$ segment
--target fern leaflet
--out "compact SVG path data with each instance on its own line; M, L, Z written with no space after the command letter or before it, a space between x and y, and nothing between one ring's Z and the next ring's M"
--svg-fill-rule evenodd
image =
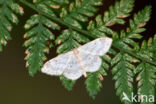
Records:
M12 30L12 23L17 24L19 22L18 19L17 15L15 14L19 14L22 15L24 13L23 8L18 5L17 3L13 2L13 0L0 0L0 51L2 51L2 47L3 45L6 46L8 40L11 40L11 37L9 32Z

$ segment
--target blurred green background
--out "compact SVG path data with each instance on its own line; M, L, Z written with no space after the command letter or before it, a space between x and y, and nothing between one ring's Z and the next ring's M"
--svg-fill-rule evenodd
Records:
M25 60L24 62L25 53L24 55L25 48L22 46L24 41L23 36L23 35L25 31L23 27L23 24L24 26L26 20L35 12L30 9L30 8L23 6L25 11L25 15L23 16L19 16L20 18L20 23L14 27L11 33L13 39L12 39L0 54L0 104L121 104L118 97L115 95L114 82L113 80L112 82L112 76L110 72L108 72L108 76L105 79L103 83L103 88L102 88L100 93L97 95L95 100L94 100L89 97L84 84L84 78L79 79L71 92L68 92L61 84L58 77L54 77L48 76L44 74L39 73L32 77L29 76L27 71L25 67ZM143 33L144 39L147 39L151 36L153 36L155 32L154 28L155 28L153 24L155 23L154 18L154 7L153 5L152 17L150 21L148 23L146 27L147 31ZM149 4L154 5L153 1L151 0L136 0L136 4L133 12L136 12L144 8L144 6ZM99 12L103 14L103 11L108 8L109 5L113 4L115 0L104 0L104 5ZM55 50L55 48L53 48L48 56L48 59L50 59L56 55ZM116 25L115 29L119 29ZM55 34L59 35L58 33Z

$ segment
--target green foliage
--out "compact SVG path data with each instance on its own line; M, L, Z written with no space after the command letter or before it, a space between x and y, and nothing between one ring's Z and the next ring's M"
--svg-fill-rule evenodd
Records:
M111 63L113 68L112 69L113 78L116 82L115 83L115 87L117 90L117 95L120 96L121 100L123 97L123 93L126 93L129 97L130 98L133 91L133 84L132 86L134 76L135 74L136 69L134 65L134 63L139 62L138 60L131 56L125 53L122 52L124 51L119 51L112 60ZM141 11L134 15L134 19L132 20L130 20L130 26L127 30L127 32L126 33L123 29L122 32L121 30L120 37L116 32L113 36L115 46L120 47L121 47L126 50L134 51L134 47L138 46L137 45L137 42L134 41L134 39L140 39L142 36L138 33L140 33L146 30L143 28L142 28L144 25L149 19L151 11L150 12L150 8L152 7L148 6ZM133 104L129 102L130 103L126 102L124 103L127 104ZM144 55L143 53L142 55Z
M69 91L71 91L75 83L75 81L71 80L68 79L63 76L61 76L60 79L62 81L62 85Z
M26 52L27 55L25 59L26 59L27 63L26 62L26 67L28 67L28 68L29 73L32 77L38 70L39 72L43 64L43 60L44 62L46 59L45 53L47 53L49 52L49 48L54 45L50 41L54 39L54 35L50 30L50 29L55 30L59 30L60 28L57 24L39 13L34 15L28 20L27 21L25 25L25 30L26 28L27 32L24 36L27 40L25 41L24 46L27 47ZM44 11L46 11L50 13L50 15L55 16L55 15L51 9L50 9L44 4L46 1L40 4L36 4L37 8L40 10L44 8Z
M105 26L111 26L115 24L124 24L125 22L126 21L122 20L130 15L129 13L132 11L134 3L134 0L121 0L120 2L116 1L114 6L110 6L109 9L109 11L107 11L104 13L104 17L103 19Z
M99 77L100 76L100 72L98 72L100 71L96 72L93 74L88 74L86 81L85 80L86 87L88 91L90 96L94 98L95 98L95 95L99 92L101 87L102 87L102 85L101 81Z
M120 98L123 104L133 104L132 102L126 101L122 101L123 93L127 94L129 98L134 90L133 86L135 75L138 84L137 93L147 95L155 95L156 73L156 63L153 61L156 61L156 34L153 39L151 37L147 43L145 39L142 43L141 47L138 40L142 39L142 35L140 34L146 30L144 27L150 18L151 10L151 6L147 6L142 10L135 14L134 13L133 19L129 19L129 27L125 30L123 29L119 32L113 30L112 26L117 25L125 25L125 20L130 14L133 9L134 4L134 0L125 0L115 1L115 4L109 7L108 11L104 11L104 15L99 14L95 15L98 11L98 6L102 6L102 0L33 0L33 5L24 0L19 0L24 4L34 9L37 13L31 16L26 22L24 27L26 30L24 37L26 40L24 44L26 48L26 67L28 67L29 74L33 76L40 70L44 63L46 59L46 55L51 47L56 46L57 48L57 53L60 54L65 53L86 43L90 41L99 37L111 37L113 40L112 48L110 50L107 54L101 57L103 61L101 67L98 72L92 73L87 73L87 77L85 81L86 88L90 96L94 99L102 87L102 82L110 68L112 68L111 72L115 81L115 85L116 93ZM7 41L11 39L9 32L12 28L12 23L18 24L17 16L13 13L23 14L22 8L16 3L11 0L0 0L0 52L2 49L2 45L6 45ZM67 90L71 91L76 81L69 80L62 75L60 78L62 84ZM61 33L59 36L55 36L54 31ZM155 104L153 103L149 103L141 102L141 104ZM68 28L61 28L62 25L66 26ZM91 17L96 19L90 20ZM52 43L54 39L55 44Z
M102 15L100 15L96 16L96 20L94 21L90 21L89 26L88 24L88 29L90 32L92 36L93 37L95 38L105 36L106 34L108 35L112 35L113 33L113 31L109 27L114 25L115 24L124 24L125 22L126 21L122 20L130 15L129 13L132 11L133 7L134 0L121 0L120 2L116 2L114 6L110 6L109 9L109 11L105 11L104 14L103 18L102 20Z
M155 77L156 73L156 67L143 61L141 62L137 65L136 72L138 75L136 79L138 82L138 94L148 95L152 95L154 96L155 94L156 76ZM137 49L137 54L141 56L146 59L152 60L152 58L154 58L156 47L155 49L155 45L156 41L154 37L154 39L150 38L148 42L144 41L143 42L141 47L141 49L138 45L136 49ZM142 102L141 104L148 104L143 102ZM147 103L150 104L154 104L152 103ZM155 36L156 38L156 35Z
M67 52L73 49L78 47L79 45L80 47L80 43L83 44L81 43L85 43L89 42L89 39L86 37L72 30L68 29L66 31L65 29L59 37L58 35L58 37L55 41L56 44L59 45L58 50L57 48L57 53L59 53L59 54Z
M147 63L141 62L143 63L140 63L137 67L137 68L139 71L140 72L138 76L137 75L138 87L138 94L148 95L152 95L155 96L155 84L156 84L155 82L156 78L155 73L156 75L156 67ZM149 103L149 102L147 103L143 102L140 104L155 104L153 103Z
M131 92L133 92L133 84L132 86L133 80L135 67L132 62L132 60L136 60L135 59L127 54L126 54L122 52L119 53L112 59L111 64L113 68L112 69L113 79L113 80L117 81L115 83L115 87L117 91L118 92L116 92L119 97L120 95L121 101L123 97L123 92L127 94L127 97L128 95L130 99L131 95ZM133 103L128 103L128 101L125 101L125 104L131 104Z
M21 15L23 14L23 10L22 7L21 7L16 3L15 3L11 0L0 0L0 51L2 51L2 47L3 45L6 46L8 40L11 40L11 37L9 32L12 30L12 23L17 24L19 22L18 19L17 15L15 14L21 14Z
M74 2L70 3L70 4L68 8L62 8L62 12L60 13L60 17L62 18L64 22L76 27L82 29L81 21L82 22L86 22L88 21L88 17L90 17L94 16L94 13L97 12L98 9L94 6L98 6L102 5L102 0L75 0Z
M88 73L88 75L85 81L87 91L88 91L90 96L93 98L95 98L95 94L96 96L102 87L102 81L105 79L103 77L107 75L107 74L104 69L106 67L104 61L103 64L101 68L99 69L100 70L94 73Z

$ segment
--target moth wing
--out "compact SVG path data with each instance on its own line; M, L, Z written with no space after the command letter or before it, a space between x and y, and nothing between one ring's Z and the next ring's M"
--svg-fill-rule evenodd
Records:
M42 69L41 70L42 72L49 75L53 75L58 76L62 74L66 68L67 65L70 60L71 54L71 50L70 52L60 55L52 59L45 63Z
M72 52L72 54L66 68L64 71L63 75L67 78L72 80L76 80L81 77L83 73L79 62L77 61L76 57Z
M102 62L102 60L99 56L86 53L82 51L82 53L80 50L79 55L82 61L81 64L87 73L88 72L94 72L99 70L101 66Z
M96 55L103 56L107 51L108 53L110 46L111 48L112 40L113 39L105 37L103 38L99 38L92 41L78 48L78 51L86 51L84 52L94 55Z

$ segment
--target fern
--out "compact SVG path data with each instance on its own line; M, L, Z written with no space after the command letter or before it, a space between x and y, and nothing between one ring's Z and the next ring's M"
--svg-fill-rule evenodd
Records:
M122 101L123 96L123 93L126 93L129 97L130 98L133 91L133 84L132 86L134 75L136 73L134 73L136 69L134 65L133 66L133 62L137 62L139 61L129 55L124 53L121 50L119 54L118 52L115 56L115 58L113 58L111 64L113 65L112 74L114 75L113 79L116 80L115 87L117 89L117 93L118 97L119 95ZM126 50L134 50L132 49L138 44L132 39L140 39L141 37L140 33L146 30L143 28L142 28L147 21L149 20L150 14L151 13L150 10L151 7L145 7L145 9L144 9L138 13L134 15L134 20L130 20L130 28L127 29L127 32L126 32L122 30L120 36L119 36L116 34L113 36L115 41L114 40L114 44L118 47L121 47ZM127 102L124 103L127 104L133 104L129 102ZM141 16L145 15L144 16L144 17ZM133 48L131 48L132 46ZM143 18L140 18L141 17Z
M113 79L117 81L115 83L115 87L117 90L117 95L120 96L120 97L122 101L123 95L121 94L126 93L129 97L131 96L131 92L133 92L133 86L132 84L134 75L133 70L134 72L135 68L131 61L132 60L134 60L133 57L132 57L127 54L125 54L121 52L122 53L119 53L115 56L116 57L112 59L112 63L111 63L113 67L112 72L113 76L114 74ZM128 103L126 100L125 104L130 104L132 103Z
M68 29L67 30L63 30L62 34L59 36L58 37L55 42L55 43L59 45L58 50L57 48L57 53L59 53L59 54L67 52L73 49L78 47L79 45L80 47L80 43L83 44L81 43L85 43L89 42L89 39L86 37L72 30Z
M12 23L17 24L19 22L18 19L17 15L15 14L20 14L22 15L24 13L22 7L21 7L16 3L12 1L14 0L0 0L0 44L1 42L0 47L0 51L2 51L2 47L3 45L6 46L8 40L11 40L11 37L9 32L12 30Z
M156 84L155 82L156 78L155 73L156 75L156 70L155 66L154 66L143 61L140 63L139 64L136 69L136 72L138 75L136 79L138 82L138 94L142 94L139 96L144 95L151 95L155 96L155 84ZM148 42L144 41L143 40L142 46L139 50L139 47L137 47L137 54L143 57L144 58L151 60L152 60L153 56L154 56L155 52L154 52L156 48L152 48L155 47L156 39L155 41L155 37L153 40L151 39L150 38ZM140 104L148 104L144 102L143 102ZM152 103L147 103L150 104L154 104ZM146 100L145 98L144 100Z
M63 20L65 22L73 26L80 28L82 28L82 26L80 22L86 22L88 21L88 17L90 17L94 16L94 13L97 12L98 9L94 7L96 6L98 6L102 5L102 0L76 0L76 1L71 3L69 6L69 8L63 8L61 13L60 16Z
M115 24L124 24L125 22L126 21L122 20L130 15L129 13L133 10L134 0L122 0L119 2L115 2L115 5L114 6L110 6L109 9L109 11L106 11L104 14L104 20L103 18L105 26L111 26Z
M43 61L47 60L46 59L45 53L48 53L49 51L49 47L50 49L52 45L51 41L48 45L46 45L47 41L55 39L53 34L50 30L50 29L55 30L59 30L60 28L57 24L53 22L49 19L44 16L41 15L39 11L39 13L34 15L27 21L25 25L25 29L28 30L26 34L24 36L27 40L25 41L24 46L27 47L26 53L27 55L25 59L26 59L27 63L26 62L26 67L28 67L29 73L32 77L37 71L40 71L42 64L43 66ZM45 3L46 3L46 1L38 4L36 4L36 5L39 10L43 10L44 7L44 11L47 11L51 16L55 16L55 15L52 10L47 7Z
M108 28L111 26L117 23L118 24L124 24L125 22L126 21L122 20L130 15L129 13L132 11L133 7L134 0L121 0L120 2L116 2L115 5L116 6L110 6L109 11L105 11L104 14L103 18L102 20L102 15L100 15L96 16L96 21L90 21L89 26L88 24L88 29L90 32L92 36L92 37L96 38L99 37L107 35L105 34L112 35L113 33L113 32L111 28Z
M68 79L63 76L61 76L60 79L62 81L62 85L69 91L71 91L75 83L75 81L71 80Z
M108 66L107 68L108 65L107 64L103 62L103 64L101 68L100 67L99 71L95 72L94 74L90 73L88 73L88 75L85 81L87 91L88 91L90 96L93 98L95 98L95 97L98 93L102 87L102 81L105 79L103 77L107 75L106 71L103 69L106 68L107 70Z
M134 6L134 0L125 0L115 1L114 5L109 6L108 10L104 11L104 15L98 14L95 16L99 9L98 6L103 6L103 0L33 0L32 4L25 0L20 0L21 3L27 6L36 11L36 14L33 14L26 22L24 27L26 31L24 35L25 41L24 45L26 48L26 58L25 56L26 63L26 67L28 67L29 74L33 76L40 70L44 63L47 58L45 54L49 53L49 49L53 47L57 47L56 53L60 54L65 53L74 49L86 43L99 37L111 37L113 40L112 48L110 50L107 54L101 57L103 61L99 71L92 73L87 73L87 77L85 80L86 89L91 97L94 98L100 91L102 87L104 78L107 74L110 68L115 82L115 87L117 96L119 96L123 104L133 104L133 102L127 101L122 101L124 92L130 98L135 89L134 85L134 79L137 75L137 92L139 96L144 95L155 95L156 75L156 34L153 39L151 37L146 43L146 40L143 41L141 47L138 41L142 39L141 33L146 30L144 27L150 18L151 10L151 6L147 6L142 10L135 14L134 13L133 19L129 19L129 26L126 30L122 29L116 32L112 27L115 25L125 25L125 18L129 17ZM16 3L11 0L0 0L0 51L2 51L2 46L6 46L7 41L11 39L10 32L12 28L12 23L18 24L18 17L14 14L24 14L23 9ZM69 80L62 75L60 78L62 84L67 90L71 91L76 81ZM150 102L139 102L142 104L155 104ZM56 32L60 33L58 37L54 33Z

